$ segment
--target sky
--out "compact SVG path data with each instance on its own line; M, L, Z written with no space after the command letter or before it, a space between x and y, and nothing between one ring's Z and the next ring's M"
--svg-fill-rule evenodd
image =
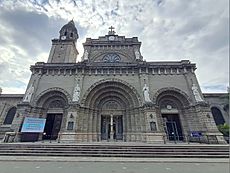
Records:
M229 0L0 0L0 86L5 94L24 94L31 74L29 67L37 62L47 62L52 39L58 38L60 28L69 21L73 19L78 30L79 38L77 44L77 48L80 53L77 60L80 61L83 53L83 44L87 37L96 38L108 34L108 26L114 26L116 34L128 37L138 37L142 43L141 52L146 61L178 61L187 59L196 64L197 68L196 73L202 92L205 93L226 92L229 84Z

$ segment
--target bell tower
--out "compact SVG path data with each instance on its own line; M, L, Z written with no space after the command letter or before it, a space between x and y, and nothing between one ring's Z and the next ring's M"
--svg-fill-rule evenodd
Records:
M51 48L48 60L48 63L76 63L77 55L79 54L77 49L76 46L77 39L79 38L77 29L76 28L73 20L72 20L63 26L59 32L59 39L53 39L52 42L52 48Z

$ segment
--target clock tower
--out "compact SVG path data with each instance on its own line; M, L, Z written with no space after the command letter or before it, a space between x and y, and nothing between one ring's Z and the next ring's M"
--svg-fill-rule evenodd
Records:
M52 48L51 48L48 60L48 63L76 63L76 59L78 54L79 54L76 48L76 44L78 37L79 39L78 33L73 20L72 20L63 26L59 32L60 33L59 38L60 39L53 39L52 42Z

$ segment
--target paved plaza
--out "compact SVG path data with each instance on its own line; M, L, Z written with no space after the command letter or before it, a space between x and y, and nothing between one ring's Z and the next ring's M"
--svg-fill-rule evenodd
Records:
M204 163L172 163L150 162L146 163L138 162L40 162L10 161L1 161L0 164L1 169L1 173L48 173L46 172L53 173L61 173L65 172L72 173L207 173L205 172L212 173L229 173L229 163L210 163L212 162Z

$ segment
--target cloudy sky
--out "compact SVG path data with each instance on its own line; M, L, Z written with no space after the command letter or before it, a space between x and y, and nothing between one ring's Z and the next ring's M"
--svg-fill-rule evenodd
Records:
M58 38L58 33L61 27L73 18L76 24L80 37L77 44L80 55L78 59L79 62L83 52L82 44L87 37L95 38L107 34L109 26L113 25L117 34L129 37L137 36L142 43L141 53L147 61L159 61L188 59L197 65L196 74L203 92L225 92L229 82L229 4L228 0L0 0L0 86L3 90L3 93L24 93L31 74L29 67L39 61L47 61L51 44L51 39Z

